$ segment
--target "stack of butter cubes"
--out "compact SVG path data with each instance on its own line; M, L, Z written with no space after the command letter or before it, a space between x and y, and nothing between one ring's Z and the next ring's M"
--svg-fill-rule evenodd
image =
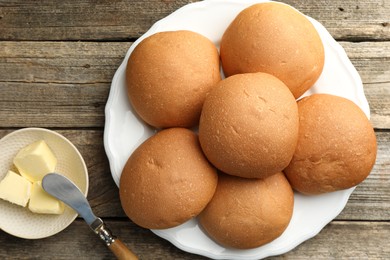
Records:
M5 177L0 181L0 198L17 205L28 208L31 212L45 214L62 214L64 210L64 206L63 203L50 195L43 190L41 183L44 176L49 173L54 172L57 164L57 159L47 144L44 140L39 140L21 149L14 158L13 163L20 175L14 171L9 170Z

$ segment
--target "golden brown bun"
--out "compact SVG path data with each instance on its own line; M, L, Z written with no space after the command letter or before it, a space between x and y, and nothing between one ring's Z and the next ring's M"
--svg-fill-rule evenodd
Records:
M220 174L216 191L213 198L202 213L199 216L200 223L206 232L215 240L224 246L243 249L255 248L270 242L280 236L288 226L292 216L294 200L293 192L285 176L281 172L264 179L249 179Z
M120 179L120 198L123 209L129 218L135 223L145 228L154 229L170 228L181 224L199 214L211 199L215 191L218 177L215 168L211 166L202 153L196 134L187 129L179 128L172 128L161 131L147 140L135 150L126 163Z
M293 158L290 164L285 170L286 175L294 189L305 194L317 194L349 188L358 184L364 180L369 174L375 162L377 149L375 133L368 119L361 109L351 101L341 97L325 94L315 94L298 101L298 107L300 123L298 144Z
M249 73L235 75L223 80L216 85L206 98L202 112L199 127L199 138L203 151L212 164L224 172L237 176L251 178L264 178L281 171L288 165L294 152L298 136L298 113L296 101L290 91L282 82L272 75L264 73Z
M222 38L220 50L223 69L227 76L239 73L256 72L264 72L272 74L282 80L290 89L296 98L300 96L314 84L320 75L322 71L324 63L324 48L318 33L312 24L305 16L289 6L281 3L270 2L257 4L243 10L230 25L225 32Z
M172 31L157 33L145 39L139 43L129 57L126 72L126 76L128 95L132 105L141 118L149 124L157 128L178 127L189 127L197 125L204 99L211 87L221 80L218 50L210 40L200 34L189 31Z

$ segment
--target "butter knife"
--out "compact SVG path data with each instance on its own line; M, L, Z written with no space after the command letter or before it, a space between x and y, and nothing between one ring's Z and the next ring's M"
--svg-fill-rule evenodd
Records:
M95 216L86 198L76 185L74 183L64 176L56 173L49 173L42 179L42 186L45 191L54 197L60 200L75 210L86 222L90 227L105 243L118 259L123 260L125 259L130 260L135 260L139 258L125 246L120 240L115 237L100 218Z

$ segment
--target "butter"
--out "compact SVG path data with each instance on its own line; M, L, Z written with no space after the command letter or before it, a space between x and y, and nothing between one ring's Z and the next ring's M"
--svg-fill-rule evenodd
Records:
M10 170L3 179L0 183L0 198L7 201L17 205L25 207L29 201L32 187L32 185L29 181L18 174Z
M64 211L64 204L44 191L41 185L41 181L45 175L51 172L54 172L57 164L57 160L53 153L48 146L45 141L41 140L30 144L20 150L14 158L13 162L20 174L20 175L10 170L5 177L0 183L0 198L21 206L26 207L28 202L28 208L31 212L45 214L62 214Z
M46 192L44 190L41 185L41 181L38 181L33 183L32 191L28 208L29 208L29 210L35 213L48 214L62 214L64 211L64 204Z
M41 181L45 175L51 172L54 172L57 162L57 160L53 153L48 146L45 141L41 140L29 145L21 149L14 158L13 162L16 167L21 175L27 179L32 182Z

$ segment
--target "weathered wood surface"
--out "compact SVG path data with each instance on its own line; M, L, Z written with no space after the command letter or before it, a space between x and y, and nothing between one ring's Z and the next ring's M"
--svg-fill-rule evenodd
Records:
M0 126L5 127L39 126L46 127L104 127L104 109L113 75L121 63L131 43L124 42L23 42L0 41ZM376 129L390 129L390 42L364 42L360 43L340 42L343 47L360 74L364 85L365 92L371 108L371 121ZM42 113L47 114L42 118Z
M155 22L193 0L172 1L168 0L128 1L120 0L40 1L0 0L0 137L21 127L45 127L53 129L70 139L79 149L85 160L89 170L90 188L88 198L96 214L104 218L112 230L117 235L143 259L206 259L181 251L163 239L156 236L150 231L138 227L126 218L119 201L117 188L112 178L103 145L104 110L112 78L132 42L145 32ZM390 70L390 2L386 0L375 1L363 0L325 0L315 1L286 0L286 2L322 23L343 47L362 78L365 93L371 108L371 121L376 130L378 145L377 161L369 177L355 189L342 213L316 236L284 255L271 259L390 259ZM89 229L81 219L77 219L71 226L53 237L39 240L26 240L13 237L0 230L0 259L114 259L112 255Z
M284 256L278 256L270 258L275 260L282 259L371 259L387 259L390 255L390 248L388 244L388 238L390 231L390 222L353 222L335 221L324 228L318 235L302 244ZM113 255L81 220L77 220L64 231L54 236L41 240L32 240L26 241L3 233L0 237L0 259L11 259L15 256L20 259L114 259ZM122 220L107 220L106 223L117 236L142 259L189 259L207 259L207 258L181 251L168 242L154 235L151 231L143 229L130 222ZM3 249L6 244L7 248Z
M48 0L42 1L7 0L0 2L0 40L103 40L107 41L128 40L139 37L155 22L188 3L197 1L187 0L173 1L169 0L127 1L98 1L88 0L74 1L70 0L62 1L52 1ZM306 1L294 0L286 0L285 2L295 7L307 15L312 17L322 23L331 33L337 39L357 41L368 40L390 40L390 35L390 5L388 0L373 1L367 0L319 0L310 0Z

